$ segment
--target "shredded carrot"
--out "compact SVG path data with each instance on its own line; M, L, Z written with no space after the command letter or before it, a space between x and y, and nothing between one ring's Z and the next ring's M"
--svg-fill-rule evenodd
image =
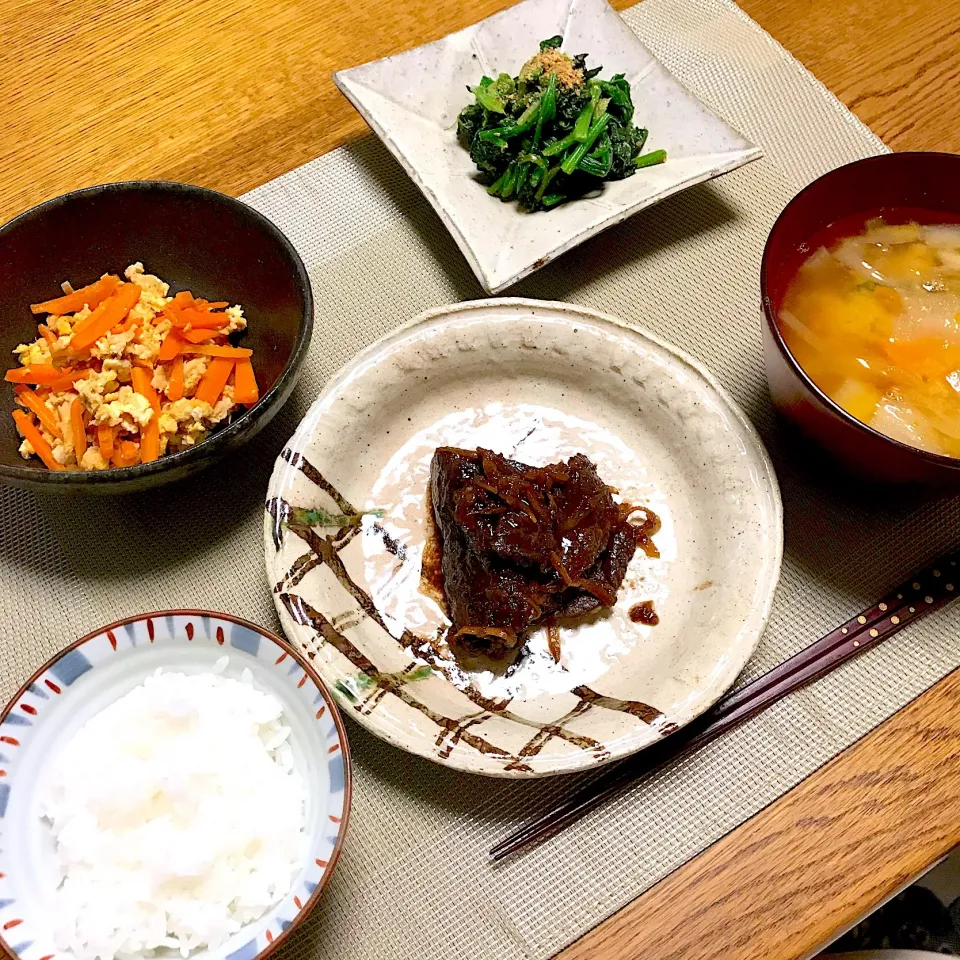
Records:
M132 282L120 286L114 295L100 305L83 323L83 329L74 332L70 342L70 352L80 353L86 350L123 320L140 298L141 288ZM95 321L88 324L98 311L103 311Z
M255 404L259 397L259 391L251 361L249 358L237 360L235 370L234 401L249 406Z
M59 392L70 389L77 381L89 378L93 371L89 369L80 370L72 369L66 369L62 371L60 376L49 384L51 391L55 392Z
M189 291L181 291L174 296L172 302L177 307L188 307L193 305L194 301L193 294Z
M170 401L175 401L181 399L184 393L184 361L182 356L177 356L174 360L169 376L166 394Z
M195 399L215 404L220 397L234 366L234 359L218 356L213 359L202 379L194 395Z
M159 458L159 417L161 408L160 399L152 383L153 372L152 368L133 367L132 372L132 379L134 390L149 400L153 411L151 419L142 430L142 440L140 454L142 462L151 462ZM130 459L130 454L121 449L121 456L125 459Z
M110 461L113 455L114 447L115 428L105 423L101 423L97 425L97 436L99 449L104 459Z
M140 450L138 445L134 442L130 440L123 440L116 444L110 461L116 466L120 467L131 466L139 462L140 456Z
M87 441L84 421L83 416L84 408L79 396L72 401L70 409L70 420L72 437L78 464L85 453L87 449Z
M80 310L86 305L94 309L103 301L112 295L120 285L119 277L112 275L107 275L94 283L61 297L31 305L30 309L35 314L45 313L55 315L61 315L74 313Z
M51 365L44 364L16 368L6 371L5 380L9 382L50 385L68 370L58 370Z
M155 389L152 385L153 369L138 366L134 366L131 371L132 383L135 392L145 397L150 403L151 407L155 413L159 414L160 410L160 399Z
M139 320L129 317L115 327L114 332L119 333L127 332L129 330L134 329L139 326Z
M253 352L249 349L211 344L202 344L196 345L184 344L180 352L186 355L204 355L221 358L241 359L251 357Z
M225 330L197 328L185 331L182 335L189 343L196 344L222 336L226 335Z
M52 434L58 438L62 439L62 434L57 417L54 413L40 396L23 383L13 389L19 403L31 410L37 417L42 425Z
M158 415L154 415L141 432L141 445L140 449L141 461L145 463L154 461L159 458L159 419Z
M47 467L52 470L62 470L66 468L54 458L52 449L28 415L23 410L13 410L13 418L22 437L30 443L36 453Z
M173 359L180 353L182 348L186 345L186 341L176 332L172 330L167 335L161 345L158 355L158 362L167 362Z
M108 300L103 301L84 318L76 322L73 327L71 332L74 336L81 333L98 322L106 310L111 298L106 299Z
M30 306L34 314L49 313L49 318L37 317L37 336L32 346L45 349L67 341L69 360L57 359L4 372L5 380L13 385L18 408L14 415L19 430L49 469L75 469L55 461L51 436L72 446L78 464L93 445L109 466L127 466L160 460L163 437L160 420L164 406L190 395L211 405L227 403L223 393L230 397L231 410L255 404L259 398L259 388L251 359L253 350L229 344L230 319L225 312L230 301L210 301L184 290L172 296L161 308L139 306L134 314L170 321L154 356L156 341L129 343L131 337L142 337L145 320L138 320L130 312L145 294L140 286L111 273L78 290L63 282L63 296ZM98 422L93 395L78 382L87 378L100 378L105 362L95 344L107 335L124 334L113 353L123 360L134 391L150 404L150 419L136 433ZM206 370L190 393L186 388L186 369L192 356L207 356ZM59 318L82 310L88 315L74 322L68 335L62 338ZM166 387L161 392L152 385L162 365ZM151 349L151 361L141 357Z
M162 313L171 323L175 327L182 327L186 325L186 321L184 321L180 310L175 304L171 302L163 306Z

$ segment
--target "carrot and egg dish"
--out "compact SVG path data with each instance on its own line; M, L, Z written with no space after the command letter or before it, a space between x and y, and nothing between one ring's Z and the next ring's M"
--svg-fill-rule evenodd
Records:
M230 343L247 326L241 306L195 298L188 290L169 297L169 285L136 263L124 270L124 279L110 273L77 291L65 283L63 296L30 306L34 315L44 315L35 341L15 347L20 366L6 372L5 379L12 384L18 406L13 415L22 440L19 453L28 460L36 456L51 470L100 470L149 462L194 445L243 406L253 406L259 395L251 358L252 351Z

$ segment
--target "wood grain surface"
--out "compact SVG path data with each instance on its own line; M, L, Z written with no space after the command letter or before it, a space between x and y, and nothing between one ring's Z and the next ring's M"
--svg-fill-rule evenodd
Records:
M811 956L960 842L960 669L762 812L680 869L561 954L557 960L789 960Z
M0 221L42 200L80 186L117 179L154 177L187 180L237 195L366 132L365 124L333 86L330 72L435 39L509 5L502 0L366 0L130 0L108 3L97 0L0 0L0 102L3 106L3 149L0 153ZM774 35L895 149L939 149L960 152L960 11L956 0L744 0L744 9Z
M189 181L240 194L366 132L365 124L333 87L330 72L433 40L510 4L501 0L193 0L0 0L0 98L3 138L0 153L0 221L66 190L105 181L155 177ZM960 672L949 677L806 781L563 953L563 960L698 960L795 960L812 952L960 840ZM960 150L960 4L950 0L745 0L741 5L895 149Z

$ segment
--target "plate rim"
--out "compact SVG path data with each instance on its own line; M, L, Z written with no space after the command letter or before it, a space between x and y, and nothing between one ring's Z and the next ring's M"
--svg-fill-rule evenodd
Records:
M396 342L404 340L413 331L454 315L475 313L507 307L526 309L534 315L540 309L583 318L611 326L621 334L646 340L688 367L720 397L726 410L736 421L764 469L772 512L771 523L774 549L770 561L769 584L755 628L741 658L731 659L728 669L734 671L717 686L715 695L704 702L696 712L678 722L674 716L669 719L682 729L704 714L728 692L755 652L769 620L782 568L784 536L782 498L778 478L766 447L756 428L736 401L705 366L685 351L644 327L630 324L609 314L576 304L519 297L501 297L459 302L426 309L377 339L355 355L331 375L277 456L268 485L267 502L272 497L276 480L293 466L283 455L295 449L320 409L338 386ZM348 714L374 735L405 751L432 761L445 768L502 779L532 779L594 769L639 753L660 741L654 740L601 761L572 754L560 768L520 771L491 766L477 769L477 757L465 762L457 752L442 760L429 750L422 738L404 741L390 725L380 723L376 711L365 715L352 710ZM273 562L278 553L273 542L273 518L267 508L264 513L265 572L268 584L281 625L291 645L300 643L287 632L300 629L274 589L275 581ZM328 684L327 689L346 713L349 702L341 703L335 685Z

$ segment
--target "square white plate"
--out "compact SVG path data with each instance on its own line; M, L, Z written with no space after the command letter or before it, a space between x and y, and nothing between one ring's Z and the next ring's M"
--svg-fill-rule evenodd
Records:
M385 59L336 73L333 79L391 151L440 215L486 290L495 294L596 233L679 191L732 170L760 156L763 152L704 106L670 74L604 0L526 0L520 4L440 40ZM639 170L631 178L605 184L601 193L532 215L487 194L467 151L456 140L456 119L461 109L474 100L466 87L504 71L514 77L542 40L560 33L564 52L589 54L588 67L603 66L602 78L623 72L631 85L637 125L650 129L645 150L667 149L667 163Z

